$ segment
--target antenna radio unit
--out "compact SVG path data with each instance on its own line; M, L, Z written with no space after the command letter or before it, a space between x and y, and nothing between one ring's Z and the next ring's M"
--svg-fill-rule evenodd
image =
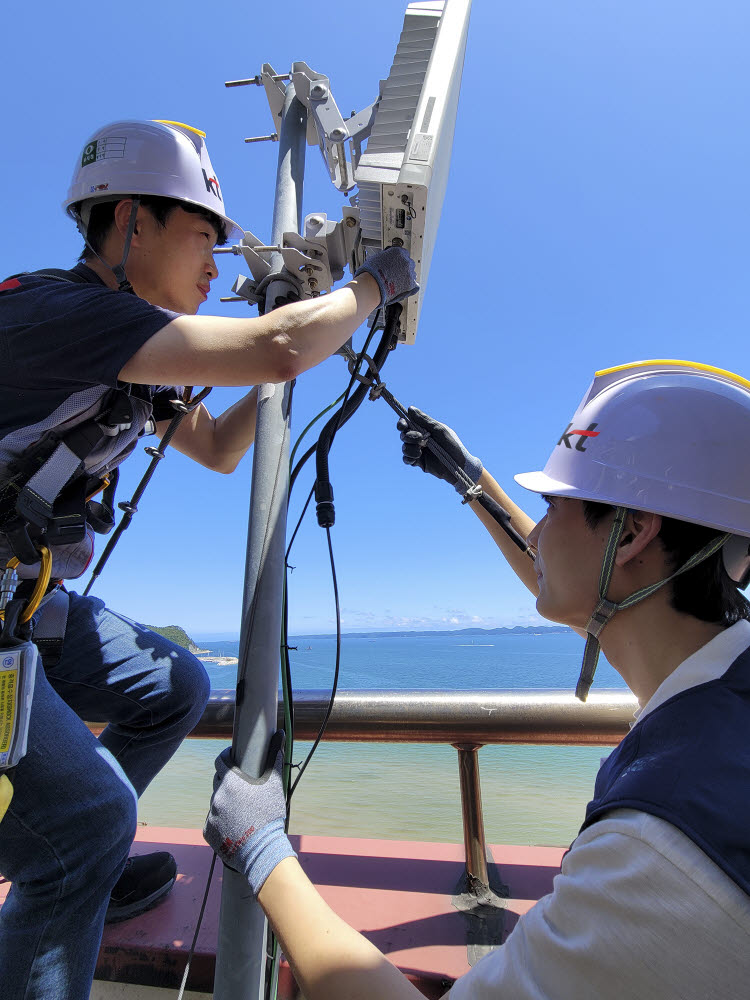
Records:
M320 211L305 217L303 233L285 232L281 246L268 246L248 231L239 245L226 251L242 254L254 277L239 277L234 287L236 297L257 302L256 287L271 271L270 253L281 252L286 267L301 277L304 297L321 294L342 278L347 267L354 272L369 254L391 245L404 246L414 261L420 292L404 300L398 340L414 344L447 182L468 28L471 0L431 0L409 3L388 77L380 82L378 99L365 109L344 120L333 97L328 77L311 69L305 62L293 62L290 74L279 74L268 64L251 80L232 81L228 86L253 83L264 87L276 127L281 116L287 79L293 83L297 98L308 108L307 143L319 147L332 182L344 195L357 188L338 223ZM245 141L277 140L277 133Z

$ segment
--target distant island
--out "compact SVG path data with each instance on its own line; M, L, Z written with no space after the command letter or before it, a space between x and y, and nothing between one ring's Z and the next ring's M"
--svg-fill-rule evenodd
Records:
M146 625L145 627L156 633L185 648L194 654L208 653L209 650L200 649L182 627L173 625L159 627L151 625Z
M502 627L489 629L476 627L469 627L455 630L393 631L342 632L342 638L380 638L441 635L466 636L470 637L496 635L515 635L549 633L568 633L573 631L568 627L561 625L547 626L537 625L539 626L524 626Z
M546 626L542 625L522 626L518 625L511 627L499 627L490 629L475 627L450 630L421 630L350 632L346 631L342 633L342 638L389 638L437 636L444 635L469 637L512 635L564 634L573 632L569 627L561 625ZM182 627L174 625L160 627L149 625L146 627L198 655L210 653L210 649L200 649ZM297 638L301 636L312 638L310 634L299 633L289 638ZM330 638L335 634L321 634L315 636L321 638ZM227 659L227 657L210 657L218 662ZM236 639L222 640L233 642L238 641L239 635Z

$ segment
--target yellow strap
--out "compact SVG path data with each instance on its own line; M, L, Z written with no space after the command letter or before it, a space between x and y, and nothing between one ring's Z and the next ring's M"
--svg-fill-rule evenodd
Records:
M46 592L50 582L52 563L52 556L50 550L45 546L38 546L41 557L41 569L34 588L23 613L18 622L23 623L28 622L38 608ZM6 568L15 569L19 564L19 560L14 556L6 563ZM4 612L0 612L0 619L4 619Z
M11 801L13 793L13 787L7 775L0 775L0 822L4 816Z

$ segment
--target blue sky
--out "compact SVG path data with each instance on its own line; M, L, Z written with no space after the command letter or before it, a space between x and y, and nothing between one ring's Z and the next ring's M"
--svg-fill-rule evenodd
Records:
M394 395L448 422L532 516L541 515L541 502L512 483L513 473L541 467L597 368L644 358L688 358L747 374L749 153L746 105L750 72L746 51L750 10L743 2L696 3L527 0L523 3L474 0L451 173L416 345L397 349L386 376ZM123 6L18 4L5 16L2 79L5 156L0 163L4 238L0 244L0 272L73 264L80 240L60 208L76 156L90 131L120 117L168 118L203 128L230 214L265 240L269 236L277 146L243 144L242 138L271 131L271 118L261 89L224 90L223 80L255 75L266 60L282 72L300 58L327 75L344 113L370 103L390 65L405 6L400 0L378 0L378 4L215 3L131 1ZM382 402L368 403L339 435L330 460L338 514L333 533L345 628L448 628L536 622L534 604L451 488L402 465L394 415ZM119 611L152 624L180 623L195 634L238 632L251 468L248 457L232 477L219 477L172 453L162 467L98 586L98 594ZM331 632L334 618L324 534L312 519L293 553L291 625L296 632ZM298 430L341 391L347 372L336 357L298 380L294 426ZM309 147L305 210L339 216L342 198L329 183L317 150ZM225 256L205 313L247 314L247 306L219 304L236 277L238 259ZM121 499L134 487L147 459L131 458L123 470ZM238 390L215 390L209 401L216 413L238 397Z

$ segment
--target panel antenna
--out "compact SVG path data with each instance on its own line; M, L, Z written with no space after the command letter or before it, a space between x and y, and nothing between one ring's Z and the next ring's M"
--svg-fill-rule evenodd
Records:
M401 339L409 345L414 342L447 183L467 35L471 0L409 3L390 73L383 84L368 143L355 169L362 236L358 262L368 253L393 244L405 246L415 262L421 293L403 302Z
M409 4L388 78L381 80L377 99L365 109L344 120L333 97L329 78L301 61L293 63L289 74L279 74L267 63L254 79L231 81L228 87L252 83L264 87L276 128L281 115L288 80L307 110L306 144L318 146L333 184L345 195L357 188L338 223L321 211L306 216L302 233L285 231L281 245L268 245L248 231L240 244L223 252L241 253L252 272L252 280L240 275L233 289L237 298L258 302L256 287L264 288L272 268L270 253L281 252L286 267L302 277L304 297L320 295L341 279L347 266L352 274L369 254L391 245L404 246L415 261L420 292L404 301L398 340L414 344L447 182L472 0L429 0ZM244 140L250 142L279 139L277 132Z

